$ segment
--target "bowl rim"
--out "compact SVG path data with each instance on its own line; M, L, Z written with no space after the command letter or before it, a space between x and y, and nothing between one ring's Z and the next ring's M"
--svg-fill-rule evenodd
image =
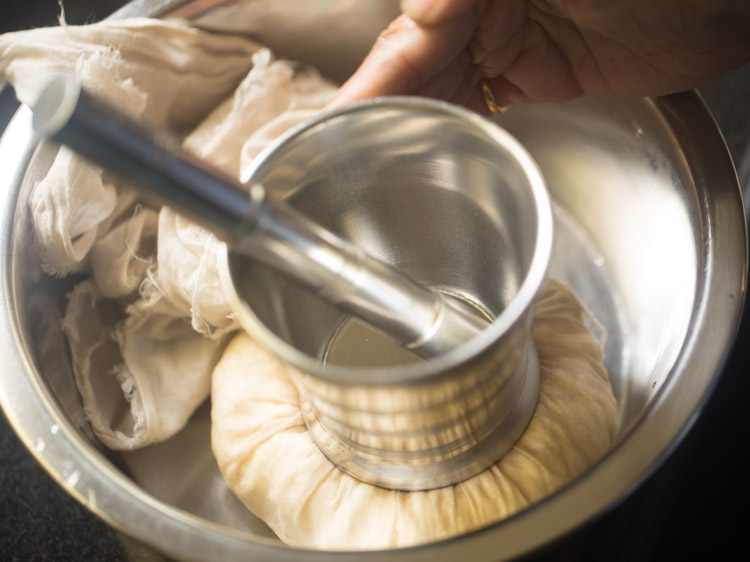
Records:
M747 237L742 196L732 162L719 130L696 91L647 100L670 128L697 142L697 149L684 153L693 173L703 231L698 265L707 273L697 284L692 321L669 377L640 420L615 447L583 474L551 496L509 518L460 536L409 548L355 553L364 560L423 560L430 556L448 559L505 560L531 552L571 532L617 505L659 466L687 433L711 393L737 333L746 291ZM0 301L0 351L6 363L0 382L0 404L17 435L37 460L65 490L116 529L162 552L184 560L216 559L243 560L250 554L269 560L345 560L353 553L295 549L272 541L222 527L157 500L131 482L86 441L65 418L28 357L22 356L23 338L19 331L19 312L14 298L13 231L18 192L36 143L31 136L30 109L21 106L0 140L0 161L18 162L19 166L0 169L0 250L3 256L2 271L3 297ZM686 375L678 391L674 375L680 371ZM40 435L48 440L42 452L35 445ZM72 478L72 470L78 471L78 478Z

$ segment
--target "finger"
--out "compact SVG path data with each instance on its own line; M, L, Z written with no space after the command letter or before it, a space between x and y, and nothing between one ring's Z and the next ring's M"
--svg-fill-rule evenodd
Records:
M476 65L470 64L467 68L462 81L459 87L448 100L455 104L468 106L469 102L473 97L475 91L479 88L479 84L483 76L480 69Z
M355 73L342 87L334 100L329 104L329 108L338 106L362 99L383 95L410 94L436 74L454 59L466 46L477 24L477 16L472 12L465 12L448 22L428 28L418 25L405 14L399 17L380 35L370 52Z
M437 98L445 100L450 100L454 98L460 90L464 89L464 84L466 80L471 80L478 81L480 77L479 72L477 67L471 63L468 52L465 48L451 61L434 75L419 86L413 92L414 95Z
M406 14L414 21L424 26L430 26L440 24L452 19L461 13L473 8L479 8L484 2L480 0L402 0L401 5L402 11Z
M584 94L569 59L580 60L580 58L564 52L540 23L529 19L523 25L523 39L518 50L513 59L503 70L501 74L487 79L498 104L507 105L514 103L537 102L560 102L569 100Z

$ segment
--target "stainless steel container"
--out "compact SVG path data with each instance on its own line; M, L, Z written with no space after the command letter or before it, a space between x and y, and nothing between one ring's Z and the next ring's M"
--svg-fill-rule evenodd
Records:
M607 329L606 362L620 406L621 432L610 452L580 477L543 502L507 520L454 539L410 549L360 553L355 557L371 560L506 560L527 554L599 516L639 485L670 453L699 414L732 343L745 295L747 245L742 201L733 167L719 132L697 93L688 93L653 99L585 98L571 103L514 107L498 121L525 146L540 167L552 195L557 234L549 274L568 282ZM39 276L35 257L29 250L25 200L30 186L49 165L49 152L34 150L28 109L20 109L0 142L1 225L3 298L0 302L0 351L5 362L0 384L0 404L22 440L65 489L116 528L159 551L179 560L344 560L353 554L298 550L285 547L226 490L209 450L208 408L199 410L184 431L166 443L128 454L111 454L91 440L77 400L65 348L55 323L67 287L64 281ZM355 34L358 49L339 49L340 54L361 56L390 13L360 15L373 3L344 2L349 12L324 34L308 35L330 44L339 32L351 39L350 22L367 21ZM204 20L247 21L231 11L266 5L252 1L207 8ZM314 51L303 49L292 27L274 26L266 19L264 29L287 35L288 47L302 59ZM335 65L336 51L326 51L339 78L352 70L351 60ZM323 19L330 2L305 3L309 24L314 5ZM300 4L295 2L270 2L276 14ZM129 10L142 12L154 6L138 1Z
M292 373L303 394L302 413L319 448L337 465L363 480L394 489L429 489L456 483L478 473L500 458L520 437L534 411L539 387L539 360L530 332L532 305L544 286L552 245L552 213L544 180L526 151L505 131L474 113L445 103L417 98L385 98L355 104L300 124L256 157L247 179L264 186L269 195L284 199L307 217L417 281L469 306L494 322L479 335L447 353L419 362L388 340L267 268L247 259L242 251L229 253L227 289L241 322L254 338L295 367ZM392 308L405 315L415 314L408 302Z

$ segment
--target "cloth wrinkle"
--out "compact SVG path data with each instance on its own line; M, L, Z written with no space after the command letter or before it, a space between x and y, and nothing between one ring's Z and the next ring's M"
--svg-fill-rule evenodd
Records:
M64 317L65 335L74 354L73 368L86 415L97 437L111 449L131 449L164 440L180 430L194 409L209 396L211 371L230 335L239 329L236 316L225 297L218 273L222 243L211 234L167 208L155 209L141 201L132 188L63 147L58 150L46 174L32 186L27 209L43 272L60 278L79 273L87 277L69 294ZM299 87L312 111L319 111L337 87L313 72L297 79L292 62L276 59L271 51L246 37L202 31L178 21L132 18L78 26L67 24L61 2L58 26L0 35L0 79L12 84L20 101L31 106L49 77L58 73L73 74L85 88L134 117L158 127L166 127L184 140L185 147L239 178L242 145L260 128L286 112ZM85 328L95 318L96 330Z
M126 248L130 257L135 260L145 264L149 264L153 261L148 257L139 256L138 249L131 240L131 238L135 228L132 222L128 222L128 231L125 238ZM134 218L144 211L142 204L137 204L134 208L132 218Z
M551 282L534 313L532 332L541 358L540 399L525 432L511 450L485 471L456 485L433 490L405 493L363 483L332 464L318 449L306 427L281 430L270 439L265 431L282 427L264 425L264 420L301 416L300 404L294 409L277 397L294 395L295 384L282 364L244 334L233 336L212 376L212 448L226 483L252 512L265 521L286 543L297 547L338 550L364 550L406 547L443 539L483 527L520 511L560 489L605 454L615 436L619 421L617 404L604 369L600 345L583 321L582 305L572 291L559 282ZM313 479L319 473L327 473L325 480ZM262 425L263 435L251 431ZM256 368L244 370L240 366L251 364ZM275 385L268 383L275 371ZM552 355L561 361L548 361Z

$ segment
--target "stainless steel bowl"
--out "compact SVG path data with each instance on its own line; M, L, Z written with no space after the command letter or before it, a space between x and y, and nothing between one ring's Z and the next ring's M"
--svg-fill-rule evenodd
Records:
M373 560L506 560L528 553L596 518L636 488L671 452L698 415L731 346L745 298L747 250L743 205L733 166L717 128L697 93L688 93L656 99L585 98L571 103L514 107L498 121L522 142L540 167L552 194L556 223L556 239L550 274L571 284L608 331L606 362L619 403L622 429L611 451L579 478L544 501L506 520L464 536L416 548L356 554L359 558ZM352 558L352 554L297 550L285 547L226 490L209 451L208 407L199 410L184 431L166 443L128 454L114 454L102 449L90 437L74 388L65 346L56 323L67 282L40 276L35 256L30 252L25 200L30 186L49 165L49 152L34 149L28 109L20 109L0 143L2 199L2 272L4 293L0 306L0 350L5 362L0 385L0 404L22 440L65 489L116 528L161 552L179 560L331 560ZM360 57L390 13L360 15L374 4L344 1L351 13L340 22L365 21L370 25L355 32ZM267 4L259 1L237 4L225 3L203 14L208 22L217 9L229 22L231 10ZM327 55L340 78L352 70L351 62L336 58L336 51ZM287 45L303 60L306 54L291 31ZM279 1L272 3L276 14L299 3ZM323 35L329 44L339 31L351 38L350 32L333 28ZM128 9L142 12L154 6L139 1ZM324 15L328 2L308 3ZM291 28L275 27L282 34Z

